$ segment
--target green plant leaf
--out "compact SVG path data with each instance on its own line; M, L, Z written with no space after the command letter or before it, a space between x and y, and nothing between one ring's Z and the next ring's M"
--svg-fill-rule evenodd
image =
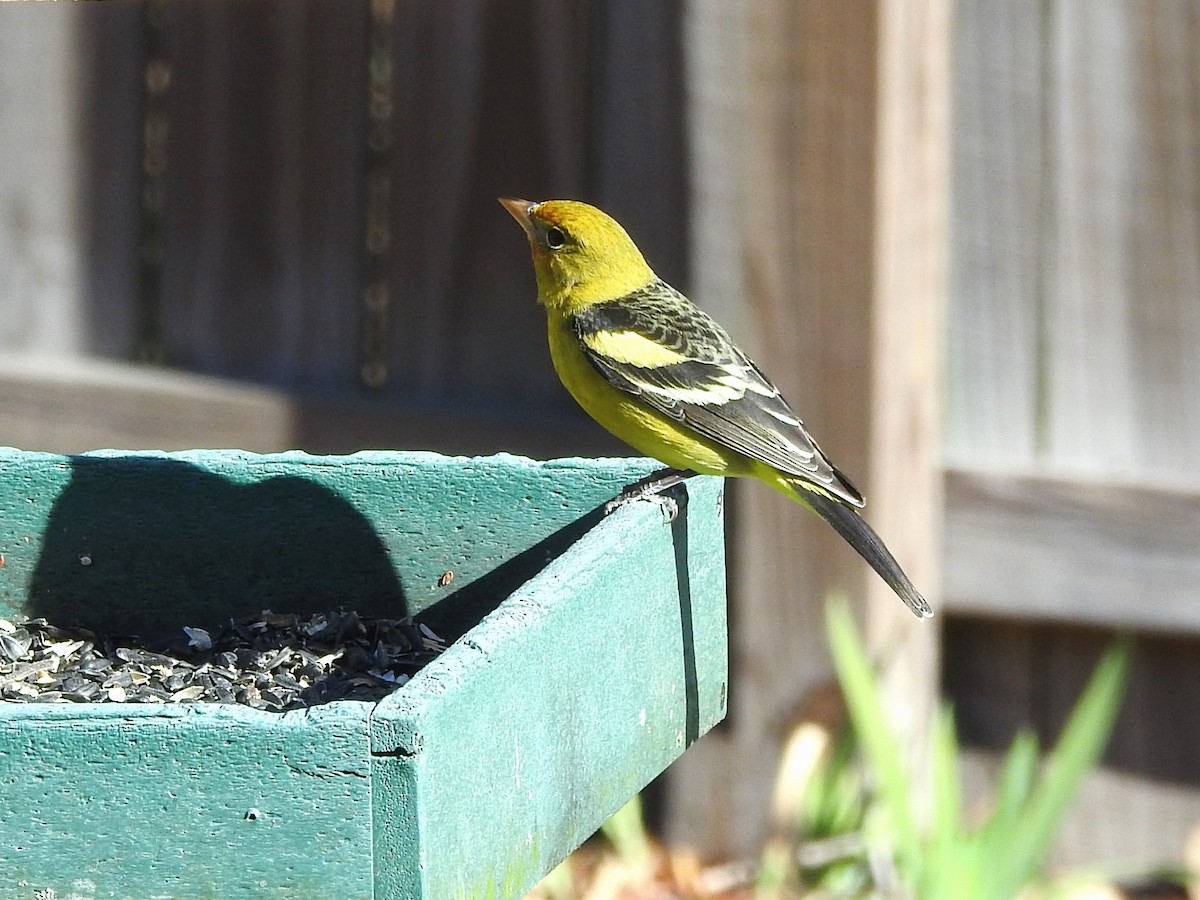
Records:
M1120 705L1131 652L1130 640L1120 639L1106 651L1066 724L1040 778L1034 786L1011 828L1006 829L1007 841L996 843L994 897L1007 897L1036 876L1051 848L1056 829L1087 771L1095 765L1108 741Z
M932 898L965 898L972 896L971 885L974 880L974 861L963 839L961 824L961 776L959 766L959 750L952 707L944 703L938 710L932 734L931 761L932 812L929 833L925 884L921 885L921 896Z
M980 841L983 853L994 859L998 853L1004 853L1003 847L1011 842L1013 829L1032 789L1037 770L1039 751L1039 743L1036 735L1028 729L1022 729L1014 739L1003 761L998 779L992 814L980 830Z
M933 814L931 825L931 839L935 846L941 844L951 845L959 835L960 828L962 796L961 791L961 776L959 768L959 746L957 742L955 720L952 708L946 703L939 708L934 726L931 758L932 764Z
M601 831L611 844L619 857L628 863L643 864L652 856L652 844L643 819L640 795L636 795L601 825Z
M827 604L827 630L834 663L859 745L877 780L877 787L886 815L890 833L894 837L898 870L915 884L920 884L923 858L920 840L911 808L910 784L901 746L886 717L873 669L856 629L848 605L844 599L831 599Z

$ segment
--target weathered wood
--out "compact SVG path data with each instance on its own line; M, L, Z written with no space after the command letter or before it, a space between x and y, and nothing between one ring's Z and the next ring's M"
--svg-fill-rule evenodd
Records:
M1093 866L1104 872L1133 873L1154 872L1181 859L1186 838L1195 827L1200 801L1200 789L1166 784L1156 779L1136 776L1116 769L1101 767L1087 776L1074 803L1064 818L1049 864L1063 871ZM994 794L999 760L996 754L968 750L961 765L967 801L985 802Z
M872 376L868 388L870 518L921 591L940 607L939 533L942 509L940 468L943 319L946 289L950 75L950 0L886 0L878 5L878 35L873 68L876 77L872 268L867 355ZM937 697L939 629L934 623L917 621L882 580L871 576L865 584L867 633L883 662L882 675L887 707L911 745L909 762L919 784L925 783L925 747Z
M165 244L162 277L163 360L174 366L301 389L318 389L353 383L360 353L358 320L362 302L362 167L365 161L366 62L365 4L237 4L163 5L162 12L171 69Z
M423 449L468 455L490 454L502 450L543 458L564 454L595 456L628 454L628 448L586 420L538 415L524 408L459 409L435 402L405 405L370 399L346 400L269 388L180 371L83 358L21 355L0 357L0 443L46 452L77 453L99 448L178 450L233 447L260 452L300 449L316 453L346 453L364 449Z
M730 313L744 346L795 405L835 459L853 475L864 468L866 432L860 418L862 395L852 400L844 386L863 384L848 376L857 363L847 342L862 338L862 313L869 290L869 215L864 207L841 203L870 171L871 152L855 116L870 117L870 79L848 85L838 62L854 70L847 38L836 26L852 7L859 17L842 25L848 35L868 27L871 17L862 5L838 6L761 3L738 8L736 17L711 4L695 4L688 15L696 20L715 15L715 25L694 25L713 40L751 47L743 69L721 74L742 77L739 110L716 123L738 153L737 166L722 176L733 180L737 202L703 210L704 194L695 220L713 228L712 236L694 238L709 251L708 272L719 265L744 274L723 283L745 286L742 296L714 298L715 309ZM828 676L829 662L823 646L820 599L829 588L862 585L859 570L836 536L802 508L753 484L731 489L731 593L738 610L731 654L734 717L723 735L722 762L708 770L737 768L741 776L707 804L694 803L698 787L675 785L670 834L717 857L755 853L766 830L770 791L783 733L779 726L806 688ZM709 303L707 284L699 282L693 296L703 307ZM694 43L688 52L706 60L708 48Z
M935 580L935 416L944 188L946 18L942 3L919 4L915 12L865 3L803 4L783 2L739 5L692 3L687 14L692 127L706 160L724 160L727 169L698 171L694 236L698 301L728 319L743 345L790 398L829 454L871 497L868 515L918 579ZM900 685L893 707L911 732L933 701L936 628L925 623L926 632L897 654L897 638L908 641L908 614L885 586L878 594L860 561L828 527L798 506L753 485L732 487L731 589L737 608L733 653L733 718L722 734L685 761L676 778L670 833L715 855L755 853L765 830L770 788L787 717L805 691L829 677L820 602L832 589L869 597L877 647L886 645ZM718 757L741 774L736 783L682 786L677 779L719 771Z
M239 606L318 610L333 604L389 616L424 611L466 635L380 703L341 701L283 715L219 704L0 704L0 892L179 897L253 895L380 897L518 896L725 714L727 683L721 484L717 478L688 481L677 518L668 523L655 503L631 504L604 518L598 505L652 468L650 461L454 459L428 454L373 453L345 457L199 452L180 454L100 454L70 458L0 450L0 616L37 612L121 632L171 628L234 613Z
M528 0L505 6L395 4L391 22L390 141L380 154L385 198L388 311L371 341L385 349L389 380L375 395L398 403L445 401L477 405L516 400L551 415L579 415L552 373L520 235L494 201L495 195L572 196L608 203L638 230L639 240L665 275L680 282L686 273L686 172L681 124L664 125L662 108L682 118L677 2L660 3L648 18L639 4L567 5ZM297 390L352 396L358 392L365 334L365 225L369 3L290 2L158 8L165 72L165 203L160 305L162 356L168 365ZM39 260L39 278L63 296L44 297L22 280L0 298L14 305L1 341L12 348L68 347L129 359L141 318L139 268L146 4L110 8L30 8L21 27L3 29L21 38L20 70L41 93L12 86L14 115L57 129L54 138L31 143L34 126L5 131L15 215L0 240L21 240L25 191L57 237L36 255L14 246L13 259ZM78 72L55 54L78 38L82 61ZM498 363L497 348L527 348ZM646 51L655 56L653 74L639 61ZM23 264L5 271L15 277L34 272Z
M1200 449L1200 353L1200 240L1200 207L1195 176L1199 155L1196 7L1184 1L1130 6L1119 1L995 4L963 0L956 15L955 122L955 201L952 240L953 303L949 314L947 456L952 464L1025 467L1035 462L1048 468L1161 482L1187 476Z
M1053 464L1098 473L1135 462L1141 439L1135 428L1129 312L1136 299L1130 290L1127 223L1136 191L1137 112L1133 79L1136 62L1130 50L1132 6L1107 0L1100 3L1068 2L1057 4L1049 14L1045 36L1051 60L1046 94L1052 110L1046 137L1052 150L1050 192L1052 226L1048 235L1045 326L1046 454Z
M953 176L950 230L949 298L946 313L944 457L950 463L1028 465L1040 449L1038 433L1043 373L1039 367L1043 306L1045 302L1044 269L1050 265L1044 251L1048 186L1043 132L1047 99L1043 94L1046 46L1042 34L1044 4L1037 0L994 3L987 0L959 0L955 5L952 136Z
M750 36L744 3L715 0L687 0L682 21L683 65L687 99L686 132L690 170L689 263L694 294L736 339L748 346L755 336L747 319L746 280L749 274L738 250L730 249L737 229L745 227L743 117L748 78Z
M1101 769L1089 776L1057 839L1056 861L1063 865L1100 864L1141 871L1178 859L1181 846L1199 811L1194 749L1198 734L1192 713L1200 699L1200 663L1193 639L1177 634L1140 635L1128 674L1124 703L1115 724ZM1054 742L1112 636L1111 631L1085 627L957 616L946 627L945 690L955 705L960 734L974 749L967 752L968 804L985 800L989 792L977 780L976 760L1007 748L1019 727L1033 728L1046 748ZM1172 684L1170 692L1162 690L1164 680Z
M944 572L947 605L959 612L1155 629L1196 631L1200 601L1200 492L1103 481L956 470L947 473Z
M1064 648L1051 623L1076 622L1154 632L1184 631L1193 658L1200 613L1200 487L1194 462L1200 453L1200 203L1196 175L1200 152L1197 6L1188 0L1149 4L962 0L956 5L955 180L947 397L946 602L957 613L989 617L972 637L952 627L945 646L948 665L974 658L978 666L946 673L962 704L973 707L974 720L1000 730L1022 720L1053 728L1066 713L1062 684L1080 679L1087 661ZM1178 810L1195 801L1187 791L1134 779L1072 820L1060 848L1064 859L1098 859L1101 855L1170 858L1180 845ZM1196 733L1174 700L1196 676L1185 652L1165 653L1160 645L1150 656L1128 728L1123 763L1155 777L1196 782ZM1176 764L1159 766L1163 746L1181 748Z
M87 79L77 62L74 41L82 14L79 7L56 7L52 4L5 4L0 10L0 55L5 69L0 94L4 123L0 134L0 256L0 349L20 348L76 352L86 344L86 315L83 303L82 246L86 215L77 203L82 180L78 146L81 85Z
M440 7L396 3L392 20L390 143L382 152L385 195L388 309L371 340L386 351L387 381L375 394L400 404L446 397L468 404L517 399L551 414L577 414L549 366L528 266L520 264L520 238L493 199L499 193L582 197L608 203L639 229L639 240L667 277L685 274L685 152L679 124L664 128L659 108L681 110L676 3L657 4L649 19L636 4L588 7L527 1L504 7L467 2ZM169 66L165 225L161 302L163 358L169 365L289 388L350 394L357 390L365 335L364 241L366 184L368 3L256 4L218 3L162 10L166 62ZM89 342L103 353L127 357L137 317L137 201L140 164L141 9L108 17L88 31L88 59L101 72L87 102L112 112L88 128L104 167L87 162L84 195L106 201L82 209L92 234L89 273L100 285L83 316L97 324ZM644 47L654 47L655 73L630 60ZM497 363L496 347L529 348Z
M1136 401L1133 411L1136 446L1134 467L1149 480L1187 478L1190 484L1200 488L1196 462L1200 455L1200 290L1200 94L1200 7L1189 0L1177 0L1159 5L1138 4L1133 7L1134 52L1137 60L1135 106L1140 115L1139 145L1136 151L1137 181L1131 201L1124 249L1129 261L1129 327L1132 333L1132 372Z
M135 359L139 314L139 218L142 201L142 142L145 128L141 99L145 90L145 20L150 3L133 3L102 7L79 5L75 42L81 70L87 74L77 89L80 99L78 156L76 164L80 166L79 202L85 237L77 252L82 254L86 268L84 294L79 300L86 333L82 352L124 360ZM24 345L13 348L28 353L36 348Z

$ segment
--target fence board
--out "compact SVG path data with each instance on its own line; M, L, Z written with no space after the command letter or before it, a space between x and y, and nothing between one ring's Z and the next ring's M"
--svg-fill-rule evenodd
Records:
M1130 326L1133 346L1131 365L1135 396L1136 470L1149 478L1176 478L1195 471L1200 452L1200 297L1200 5L1190 0L1172 0L1163 4L1135 4L1132 9L1134 38L1136 107L1140 117L1136 191L1128 215L1127 238L1123 248L1129 259Z
M1102 2L1063 2L1053 5L1045 39L1049 44L1048 100L1052 109L1047 138L1050 145L1052 224L1044 250L1048 267L1044 362L1048 410L1046 453L1052 463L1080 471L1103 472L1133 464L1139 439L1134 430L1131 335L1128 326L1130 304L1126 222L1136 194L1135 168L1137 129L1128 4L1106 0Z
M1175 865L1181 857L1186 837L1196 823L1196 811L1200 806L1200 789L1171 787L1155 780L1101 767L1085 778L1078 796L1066 815L1050 860L1051 866L1063 870L1081 867L1098 867L1104 872L1145 872ZM962 768L965 797L983 803L991 795L998 776L999 759L996 754L972 751L966 754Z
M934 579L930 517L936 506L932 387L938 369L935 332L941 287L941 131L946 107L937 94L944 86L943 4L696 4L688 6L691 129L704 160L724 160L726 168L697 172L696 196L697 299L730 320L741 341L802 413L828 452L875 499L868 514L919 576ZM877 647L886 648L899 691L892 706L909 735L919 731L932 698L936 629L913 619L892 595L870 589L863 564L826 525L800 508L751 484L731 488L731 593L737 608L733 634L730 726L695 751L674 779L670 832L716 856L756 853L767 826L768 796L786 725L804 694L830 677L820 602L832 589L871 599L866 604ZM683 781L723 770L739 771L736 783L701 786Z
M376 395L395 402L504 403L557 415L580 415L552 375L520 234L495 202L496 195L572 196L614 203L665 276L683 280L687 225L677 2L656 3L649 18L639 4L589 6L525 0L505 6L467 0L439 6L396 3L390 27L391 145L385 152L390 240L383 252L391 300L376 344L385 350L390 379ZM196 6L160 5L160 49L170 76L164 98L167 130L165 229L160 306L162 358L168 365L287 388L352 396L360 392L364 320L369 4L320 1L258 4L216 0ZM49 302L36 315L12 316L15 347L58 346L79 330L91 351L119 358L132 356L147 309L139 300L142 88L151 5L86 8L52 34L45 12L37 22L48 40L70 41L77 31L90 78L82 102L82 144L63 169L81 182L63 195L89 198L80 211L87 239L62 248L86 261L88 288L71 287L74 315ZM31 83L62 91L74 86L70 66L45 78L43 57L27 59ZM61 110L62 127L75 127L73 104L45 101L29 111ZM60 136L48 144L72 154L78 142ZM52 266L55 278L67 277L73 257ZM41 149L22 144L23 159L37 160Z
M1200 303L1200 130L1199 10L1193 1L1130 5L1117 1L996 4L963 0L956 15L955 188L951 306L949 314L946 455L951 464L1047 468L1159 481L1185 477L1200 449Z
M943 510L939 469L943 326L946 285L950 76L950 5L948 0L891 0L878 4L879 37L872 71L877 79L874 219L869 359L872 372L868 412L870 427L870 483L877 493L867 513L919 588L939 606L941 559L936 539ZM916 786L927 787L926 747L936 699L940 628L933 623L916 621L881 579L871 577L866 584L867 629L876 651L886 660L882 683L895 726L908 742L909 764Z
M0 273L0 349L24 348L76 352L86 343L81 294L83 272L76 249L82 235L83 215L77 204L80 176L77 160L79 93L86 76L76 61L74 39L81 16L78 8L31 4L9 4L0 10L0 55L4 68L4 84L0 92L0 160Z
M1127 763L1158 778L1196 780L1195 749L1200 738L1177 703L1181 685L1191 683L1200 615L1200 487L1195 466L1200 443L1200 147L1200 7L1192 0L1129 4L1119 0L995 3L962 0L957 5L955 169L946 454L949 465L944 547L946 602L956 614L986 617L970 635L953 619L946 637L947 685L959 700L967 739L991 741L979 723L1032 721L1046 728L1061 722L1089 663L1054 638L1054 623L1071 622L1190 634L1173 653L1150 641L1136 682L1136 718L1115 741ZM1148 859L1154 845L1165 859L1178 852L1181 809L1195 799L1184 791L1129 778L1115 791L1082 804L1059 849L1063 860L1097 859L1107 853ZM1018 617L1018 637L1004 637L999 616ZM1164 762L1162 748L1174 748L1174 762Z
M442 404L399 404L375 398L348 399L292 392L184 372L93 359L42 355L7 355L0 358L0 444L56 453L77 453L99 448L181 450L199 448L238 448L264 453L290 448L330 454L399 447L464 455L489 455L499 450L541 458L630 455L620 442L585 421L489 408L447 410Z
M168 124L166 230L162 280L162 359L178 367L296 388L326 387L352 380L358 358L362 213L361 196L365 107L365 6L309 2L297 4L246 4L219 0L213 3L163 6L166 53L173 74L167 100Z
M956 612L1195 632L1200 626L1200 492L1170 487L1152 487L1108 481L953 470L947 473L944 572L947 605Z
M144 82L144 3L76 5L80 19L75 34L76 51L88 76L78 88L80 133L73 165L80 167L79 186L84 238L76 249L84 262L86 291L78 298L85 336L84 353L119 359L133 359L138 335L139 222L142 165L141 144L143 129L141 102ZM35 350L36 346L24 345L16 349Z
M953 184L951 194L950 300L947 311L944 455L948 461L1019 465L1033 461L1038 448L1040 317L1044 300L1042 243L1045 185L1042 11L1040 0L994 3L983 0L960 0L955 19L953 95Z

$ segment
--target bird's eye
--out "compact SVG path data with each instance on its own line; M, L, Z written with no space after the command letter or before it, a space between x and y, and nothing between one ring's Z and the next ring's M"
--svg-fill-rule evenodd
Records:
M545 238L546 244L550 249L555 250L564 246L566 242L566 234L561 228L555 227L549 227L545 233Z

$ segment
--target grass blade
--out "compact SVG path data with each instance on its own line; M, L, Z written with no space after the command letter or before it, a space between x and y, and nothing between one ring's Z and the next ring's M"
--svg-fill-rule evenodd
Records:
M843 600L832 600L827 605L827 630L834 663L859 746L873 771L899 859L899 869L919 883L922 864L921 846L910 803L910 785L902 748L886 717L873 669L856 629L847 603Z
M1051 848L1056 829L1085 775L1098 761L1108 741L1120 705L1131 652L1129 639L1120 639L1105 653L1068 720L1040 778L1004 839L1006 851L996 862L996 896L1008 896L1036 876Z

